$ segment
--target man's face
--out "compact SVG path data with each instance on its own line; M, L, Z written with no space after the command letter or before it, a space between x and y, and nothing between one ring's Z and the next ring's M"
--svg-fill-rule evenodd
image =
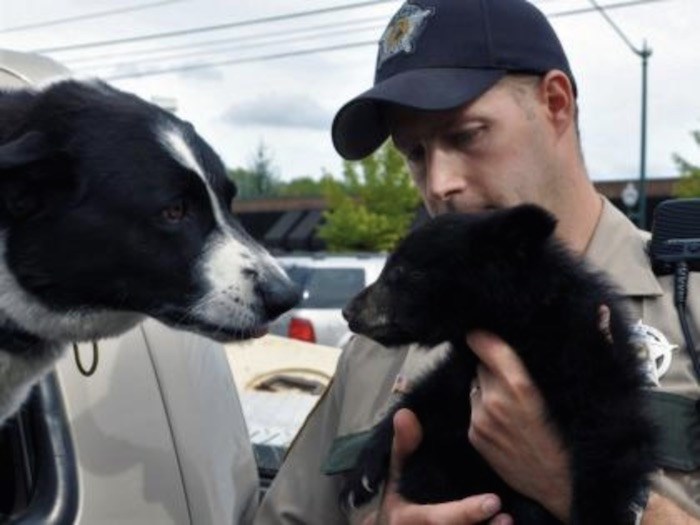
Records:
M536 84L516 87L504 79L474 102L456 109L436 112L396 108L387 111L394 142L406 158L409 169L429 211L434 215L449 212L467 213L486 209L509 207L526 202L539 204L549 209L557 194L557 183L563 177L557 177L556 134L546 116L546 106L538 98Z

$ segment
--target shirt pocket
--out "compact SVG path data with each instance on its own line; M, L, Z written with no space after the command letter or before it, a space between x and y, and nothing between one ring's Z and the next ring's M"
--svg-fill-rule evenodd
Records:
M322 472L327 475L333 475L343 473L352 469L356 464L358 457L371 435L371 429L346 435L335 438L333 442L330 450L322 465Z

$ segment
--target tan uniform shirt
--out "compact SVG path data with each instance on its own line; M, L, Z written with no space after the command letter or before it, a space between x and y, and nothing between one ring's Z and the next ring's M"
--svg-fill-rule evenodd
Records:
M334 381L307 421L259 509L255 524L292 523L316 525L358 523L376 506L378 500L348 515L338 506L338 495L342 482L342 475L327 475L323 471L342 469L344 447L357 435L371 428L385 413L397 396L396 392L430 361L438 357L439 352L427 352L417 347L386 349L363 337L355 336L341 354ZM609 274L620 290L629 300L633 318L638 319L655 334L659 334L677 347L670 353L670 366L660 378L660 389L694 400L700 399L700 387L693 374L673 302L673 277L657 277L652 273L646 251L647 234L638 231L630 221L606 200L602 215L586 254L589 261ZM655 483L655 490L675 501L687 511L700 518L700 468L690 472L663 470ZM691 275L688 303L694 326L700 324L700 275Z

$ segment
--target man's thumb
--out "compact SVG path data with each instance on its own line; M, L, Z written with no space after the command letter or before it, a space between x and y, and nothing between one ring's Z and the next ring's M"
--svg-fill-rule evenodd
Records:
M391 481L396 481L400 476L401 470L406 457L410 456L418 447L422 439L422 428L416 416L411 410L403 408L397 411L393 418L394 434L391 458L390 477Z

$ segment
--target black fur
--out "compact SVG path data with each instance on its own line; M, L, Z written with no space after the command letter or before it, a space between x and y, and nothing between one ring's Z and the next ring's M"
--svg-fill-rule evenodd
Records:
M643 377L634 348L629 343L628 321L617 296L605 278L574 258L553 237L555 219L536 206L527 205L486 214L442 216L410 234L391 256L378 281L355 298L344 311L352 330L366 335L387 346L416 341L429 347L448 340L454 347L448 358L420 380L375 428L341 496L359 505L372 498L365 485L375 491L386 475L393 434L392 416L399 408L408 407L416 413L423 427L423 440L417 452L406 461L398 489L406 498L419 503L441 502L487 492L498 493L517 524L557 523L556 519L536 503L514 492L496 475L468 442L469 392L477 361L465 342L465 333L478 328L497 334L516 350L545 399L548 415L570 453L573 501L570 513L572 524L600 525L632 523L631 505L647 485L647 476L653 469L654 432L643 407ZM612 344L599 328L599 306L610 307Z
M230 210L236 190L218 156L188 123L161 108L100 82L63 81L38 90L0 92L0 424L18 407L30 387L51 367L68 342L118 335L146 316L223 341L261 336L267 323L295 304L300 292L275 260L244 231Z
M4 166L0 179L0 226L8 226L8 265L23 286L54 309L74 308L77 303L94 308L124 307L138 311L153 308L153 302L163 303L163 293L175 302L176 295L194 297L198 292L194 280L182 280L181 276L190 274L194 259L200 255L202 234L215 228L203 186L194 174L188 175L157 141L158 121L183 128L209 170L210 179L227 209L235 191L218 157L190 126L164 111L133 96L102 85L64 82L31 96L9 93L0 98L0 165ZM160 209L184 194L191 202L190 211L201 211L189 228L168 232L166 223L158 224Z
M179 164L159 141L158 131L169 126L179 131L194 152L220 204L230 228L244 245L262 252L229 211L236 189L217 154L195 131L191 125L152 104L102 83L65 81L38 92L9 92L0 96L0 231L6 230L7 265L22 287L54 310L101 309L144 312L179 326L188 326L211 335L212 330L198 324L186 315L186 309L207 293L196 265L209 234L217 229L208 194L198 177ZM260 273L260 295L265 299L263 320L272 319L295 302L295 293L284 293L285 284L265 283L258 261L252 258L247 263L249 274ZM186 207L187 219L174 226L164 219L161 210L180 201ZM223 339L237 335L221 333Z

